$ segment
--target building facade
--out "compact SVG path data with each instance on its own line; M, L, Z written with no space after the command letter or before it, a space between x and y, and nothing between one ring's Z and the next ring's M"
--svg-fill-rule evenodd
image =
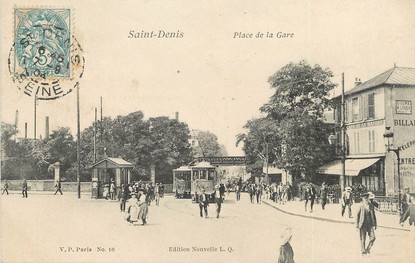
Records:
M414 192L415 182L415 117L413 106L415 99L415 68L395 67L363 83L357 82L354 88L344 93L344 100L346 139L346 159L345 163L346 173L346 185L363 184L368 190L392 197L398 193L398 186L402 189L409 187L411 192ZM400 169L398 174L398 161L396 151L387 151L384 135L388 127L393 133L393 149L398 149ZM319 171L324 174L340 175L340 166L338 160L322 167ZM341 118L341 109L340 97L336 97L337 106L334 112L335 116L336 126L340 128Z

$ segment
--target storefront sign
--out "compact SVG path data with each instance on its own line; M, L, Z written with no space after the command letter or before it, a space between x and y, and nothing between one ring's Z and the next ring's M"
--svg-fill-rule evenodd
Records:
M348 129L357 129L369 127L380 126L384 124L384 120L377 120L373 121L368 121L361 123L354 124L348 125L347 126Z
M415 126L415 120L394 120L394 126Z
M396 113L399 114L412 114L412 101L408 100L396 100Z

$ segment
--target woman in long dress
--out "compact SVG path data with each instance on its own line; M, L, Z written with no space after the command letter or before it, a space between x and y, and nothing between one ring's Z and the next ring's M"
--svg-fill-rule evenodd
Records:
M126 202L128 202L127 209L127 221L132 224L133 224L138 221L139 207L139 203L137 198L137 194L133 192L132 194L131 192L131 198Z
M139 189L140 195L138 199L139 209L138 215L138 219L141 219L142 221L142 225L146 225L147 224L146 220L148 215L148 203L147 196L144 189L141 188Z

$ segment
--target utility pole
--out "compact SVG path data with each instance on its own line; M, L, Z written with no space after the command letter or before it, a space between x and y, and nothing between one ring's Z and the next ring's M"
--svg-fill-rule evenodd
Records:
M36 140L37 135L36 134L36 129L37 127L36 128L37 123L36 125L37 117L37 96L35 93L34 100L34 139Z
M95 114L93 130L94 134L93 151L93 158L95 164L96 162L96 137L97 115L97 109L95 106Z
M81 198L81 194L80 177L80 109L79 90L79 81L77 84L77 179L78 199Z
M343 192L345 188L345 170L346 150L346 139L345 141L346 135L345 114L345 98L344 77L344 73L342 73L342 83L341 104L341 156L341 173L340 182L341 192Z

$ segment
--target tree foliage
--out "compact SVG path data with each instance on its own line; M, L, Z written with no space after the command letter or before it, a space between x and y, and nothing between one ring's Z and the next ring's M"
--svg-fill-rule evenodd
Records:
M208 131L204 131L196 130L193 136L195 137L194 139L198 142L196 146L192 148L192 156L195 157L217 157L221 156L226 155L226 149L218 143L218 139L216 135Z
M285 66L269 77L268 82L275 91L268 101L259 109L266 114L266 118L248 121L245 127L249 132L238 135L237 142L244 141L244 149L249 164L255 164L258 160L258 151L264 155L263 142L266 141L271 149L269 152L269 162L274 164L278 167L284 169L294 175L304 175L311 180L317 168L330 158L327 138L329 133L329 127L323 120L325 111L331 107L331 102L329 98L329 93L336 85L330 81L334 74L328 69L323 69L319 65L311 66L305 60L298 63L290 63Z

